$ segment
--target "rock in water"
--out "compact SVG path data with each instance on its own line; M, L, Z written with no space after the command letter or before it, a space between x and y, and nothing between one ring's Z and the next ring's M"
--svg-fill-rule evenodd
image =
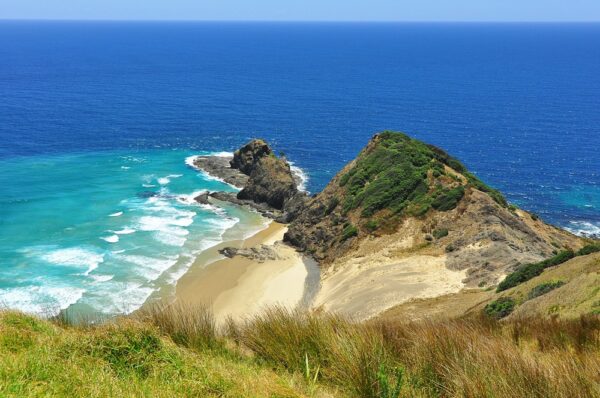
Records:
M238 199L251 200L257 203L265 203L278 210L285 210L286 204L299 193L291 168L285 159L278 158L263 140L257 139L250 142L235 152L231 165L249 176L249 180L243 189L237 195ZM296 209L298 199L293 204Z

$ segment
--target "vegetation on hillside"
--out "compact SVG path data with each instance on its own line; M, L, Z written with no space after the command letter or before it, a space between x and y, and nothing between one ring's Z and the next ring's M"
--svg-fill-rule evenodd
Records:
M484 312L487 316L499 319L503 318L509 315L513 311L515 306L515 300L511 297L501 297L489 303L484 307Z
M219 333L210 314L203 308L169 306L151 309L132 318L121 319L99 326L73 326L45 321L13 312L0 312L0 396L26 397L31 396L159 397L212 396L259 397L263 396L292 397L348 396L361 397L450 397L479 396L510 397L521 396L544 397L600 397L600 317L591 316L569 321L536 318L503 322L485 318L408 323L386 320L357 324L335 315L309 313L272 308L242 324L231 321Z
M593 253L600 252L600 243L593 243L585 246L576 252L569 250L565 250L560 252L554 256L545 260L536 263L526 264L519 267L513 272L507 275L503 281L497 286L497 293L516 286L533 278L539 275L547 268L561 264L577 256L589 255Z
M559 280L555 281L551 281L542 283L534 287L528 294L527 299L533 299L547 293L564 285L566 282Z
M386 131L378 135L376 145L358 158L355 166L340 178L340 185L346 188L347 193L342 204L344 212L360 208L362 217L368 218L377 212L386 209L395 214L404 213L418 216L424 214L432 208L442 212L455 208L465 193L465 186L470 186L488 193L501 205L506 206L506 201L499 192L490 188L466 170L462 164L442 150L400 133ZM466 177L466 182L455 174L446 172L445 165Z

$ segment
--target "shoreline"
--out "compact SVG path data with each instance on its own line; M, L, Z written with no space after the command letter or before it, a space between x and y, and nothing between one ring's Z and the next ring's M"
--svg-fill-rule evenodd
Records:
M282 305L289 308L308 305L318 289L318 278L315 278L315 272L319 272L318 267L314 261L305 257L294 248L281 242L287 227L272 220L268 227L245 239L233 241L226 241L207 250L198 256L191 267L177 282L175 289L175 302L183 302L187 304L211 306L218 324L230 316L238 321L255 314L265 307L275 305ZM267 248L276 258L253 258L237 254L232 257L225 257L218 251L227 247L239 249L247 249L261 246Z

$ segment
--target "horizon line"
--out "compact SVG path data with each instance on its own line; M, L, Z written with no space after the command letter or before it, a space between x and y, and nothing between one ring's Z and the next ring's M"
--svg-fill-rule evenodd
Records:
M391 24L395 23L434 24L438 23L442 24L446 23L450 24L454 23L459 24L564 24L595 24L600 23L600 20L349 20L337 20L317 19L313 20L277 19L133 19L117 18L113 19L105 18L82 18L78 19L62 18L0 18L0 22L14 21L31 22L182 22L221 23L366 23L386 23Z

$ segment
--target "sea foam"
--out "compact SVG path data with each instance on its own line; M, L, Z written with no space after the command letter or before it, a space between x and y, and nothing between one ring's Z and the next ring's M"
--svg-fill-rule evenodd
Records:
M595 224L591 222L583 221L571 221L565 229L574 234L581 236L596 238L600 238L600 224Z
M49 251L40 255L39 258L48 263L55 265L82 268L86 268L85 276L98 267L98 265L104 261L104 254L98 252L94 250L82 247L74 247L72 248L63 248Z
M109 243L117 243L119 240L119 236L117 235L112 235L99 238Z
M293 174L297 179L299 181L298 186L298 190L306 192L306 186L308 182L309 178L307 174L304 171L304 170L297 166L295 166L293 162L289 161L288 162L290 166L290 169Z
M55 316L62 310L79 301L85 292L83 288L68 286L51 286L51 282L45 282L43 286L37 286L17 287L4 289L0 289L0 305L6 308L18 309L24 312L44 316Z

